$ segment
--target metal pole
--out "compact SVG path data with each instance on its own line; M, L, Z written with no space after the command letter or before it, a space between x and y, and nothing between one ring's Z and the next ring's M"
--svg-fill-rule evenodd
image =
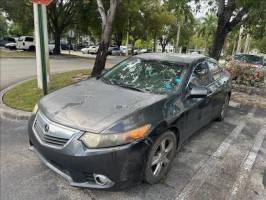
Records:
M47 78L46 64L45 51L45 45L44 40L45 42L44 35L43 18L42 5L40 4L38 4L38 14L39 28L40 46L40 53L41 57L42 75L43 93L45 95L49 94L48 93Z

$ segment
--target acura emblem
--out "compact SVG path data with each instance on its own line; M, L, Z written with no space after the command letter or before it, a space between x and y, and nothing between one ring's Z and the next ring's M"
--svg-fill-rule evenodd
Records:
M49 125L47 124L45 124L44 129L44 130L47 134L49 130Z

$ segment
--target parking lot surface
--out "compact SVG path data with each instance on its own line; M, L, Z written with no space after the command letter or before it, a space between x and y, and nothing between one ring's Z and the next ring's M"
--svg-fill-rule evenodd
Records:
M217 199L252 199L261 200L266 199L266 144L265 140L266 130L266 110L247 107L235 108L231 107L226 118L223 122L214 122L197 132L185 143L177 154L168 175L160 184L150 185L143 183L135 187L126 190L113 192L76 188L70 186L64 179L47 168L37 157L34 153L28 150L27 127L27 121L22 121L18 122L1 119L1 190L0 192L2 200L13 199L27 200L36 199L47 199L51 200L56 199L77 199L96 200L100 199L113 200L122 199L133 200L169 199L173 200L180 199L208 199L212 200Z

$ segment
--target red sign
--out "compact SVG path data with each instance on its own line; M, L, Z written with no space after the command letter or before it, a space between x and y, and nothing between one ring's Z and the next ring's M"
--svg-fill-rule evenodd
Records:
M48 5L54 0L32 0L32 3L43 4Z

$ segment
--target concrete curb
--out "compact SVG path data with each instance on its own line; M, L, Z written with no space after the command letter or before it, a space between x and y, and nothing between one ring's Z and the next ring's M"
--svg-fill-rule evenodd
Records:
M23 81L19 82L4 89L0 91L0 117L7 119L16 120L28 120L31 115L31 112L28 112L11 108L5 105L3 101L3 98L6 92L18 85L30 80L34 79L32 78L30 78Z

